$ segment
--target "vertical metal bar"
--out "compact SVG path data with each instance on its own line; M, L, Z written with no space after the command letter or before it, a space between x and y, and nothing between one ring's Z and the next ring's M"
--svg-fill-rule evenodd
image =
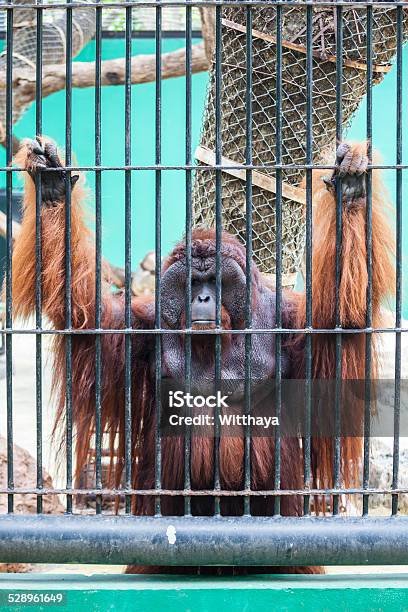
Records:
M397 328L401 328L402 286L402 169L398 168L396 172L396 315L395 324ZM398 488L399 470L399 446L400 424L400 405L401 399L400 395L401 379L401 332L395 332L395 374L394 419L393 464L392 489ZM397 7L396 11L397 29L397 97L396 120L396 165L402 164L402 126L403 56L402 50L403 36L403 14L402 7ZM396 515L398 511L398 494L392 494L392 514Z
M283 38L282 27L283 23L282 6L278 4L276 8L276 129L276 166L282 163L282 48ZM276 167L276 267L276 328L282 328L282 172L281 168ZM282 367L282 336L278 332L275 337L275 372L276 394L275 400L276 408L276 416L281 422L282 398L281 389ZM275 431L274 472L274 489L279 491L281 484L281 442L280 429L276 426ZM276 496L274 500L274 515L280 515L280 497Z
M221 71L222 67L222 25L221 18L222 12L222 7L217 5L216 10L215 72L215 140L216 148L215 152L216 162L216 203L215 220L216 242L216 328L218 331L221 327L222 274L221 269L222 216L222 171L219 167L222 162L221 114L222 75ZM220 490L220 476L219 453L220 432L218 415L219 409L218 406L215 410L214 467L214 487L215 491ZM216 385L218 386L221 379L221 335L217 334L215 338L215 373ZM220 514L220 498L215 496L215 514Z
M66 252L65 263L65 323L67 331L72 329L72 309L71 288L72 284L71 215L71 172L66 172L65 224L65 248ZM68 7L66 11L66 91L65 160L66 166L71 166L72 137L71 133L72 125L72 8ZM72 427L72 334L66 334L66 361L65 365L66 371L66 488L72 488L72 440L73 436ZM72 495L67 495L67 513L72 513ZM66 3L73 4L71 0Z
M365 398L364 421L364 448L363 471L363 489L368 488L369 484L370 460L371 405L371 382L372 360L372 334L367 332L365 338ZM366 327L371 329L372 323L372 172L370 168L367 173L366 184L366 235L367 269L368 282L366 300ZM367 124L367 153L370 165L372 161L372 77L373 69L372 46L372 6L367 6L367 86L367 114L366 118ZM367 515L369 498L368 494L363 494L363 515Z
M155 212L156 216L155 229L155 255L156 265L155 288L155 325L156 329L161 329L161 274L160 270L161 264L161 169L155 169ZM161 66L162 32L162 9L158 4L156 7L156 26L155 30L156 46L155 50L156 56L156 93L155 116L155 134L156 138L155 149L155 162L158 166L161 162ZM161 350L162 340L160 332L156 337L155 345L156 385L156 421L155 444L155 483L156 489L161 489L161 448L160 425L161 383ZM161 503L160 496L156 497L155 510L157 515L161 514Z
M306 164L311 165L313 160L313 125L312 121L313 103L313 42L312 38L313 16L313 6L307 6L306 23L307 28L306 43L307 52L306 59ZM306 356L305 369L306 412L305 417L304 456L304 486L307 490L311 485L311 446L310 431L311 427L312 373L312 335L307 333L305 345ZM311 328L313 324L312 317L312 170L307 168L306 173L306 327ZM310 495L304 495L304 514L308 515L310 511Z
M132 361L132 336L126 332L125 339L125 487L130 490L132 482L132 411L131 365ZM126 329L130 329L132 324L131 319L131 306L132 296L131 291L132 273L131 258L131 171L126 169L125 174L125 325ZM131 95L132 91L131 84L132 27L132 8L127 6L126 10L125 79L125 166L131 166ZM127 494L125 504L126 513L131 513L131 496Z
M35 245L36 273L35 290L36 330L42 331L42 285L41 281L42 267L42 247L41 224L42 197L41 192L41 173L36 175L35 187L36 189L36 240ZM36 438L36 471L37 488L41 489L43 485L42 472L42 337L40 332L36 336ZM43 38L42 34L43 14L42 9L38 8L36 15L36 133L38 135L42 134L42 58ZM37 512L42 513L42 495L37 495ZM38 4L42 4L42 0L37 0Z
M13 103L13 9L7 9L7 37L6 41L7 53L6 78L6 166L12 166L12 131L13 123L12 119ZM7 409L7 485L9 489L14 489L13 446L13 424L12 369L12 334L6 334L6 387ZM6 266L6 329L12 329L12 243L13 239L12 232L12 203L13 175L11 171L7 171L6 182L7 215L6 236L7 253ZM8 513L14 512L14 494L8 494ZM12 0L7 0L10 5Z
M252 76L253 55L252 42L252 7L247 5L246 10L246 162L247 166L252 166L252 123L253 119L252 96L253 81ZM250 330L252 326L252 276L251 272L252 258L252 170L247 168L245 185L246 193L246 304L245 321L246 329ZM251 411L251 387L252 365L252 333L250 332L245 335L245 412L248 416ZM244 490L250 490L251 486L251 427L247 424L245 434L244 479ZM246 496L244 502L244 515L250 515L250 496Z
M186 133L185 154L186 166L191 166L192 162L192 137L191 133L192 123L192 7L187 5L186 10L186 93ZM191 251L192 243L192 171L187 168L185 177L186 181L186 226L185 230L186 250L186 290L185 295L186 329L191 329L192 273L192 255ZM187 427L184 442L184 487L187 491L191 486L191 481L190 472L191 466L190 462L191 440L191 428ZM185 340L185 380L186 392L190 392L191 384L191 335L186 333ZM186 515L191 515L191 498L186 496L184 502L184 511Z
M333 472L334 470L334 487L338 488L340 483L341 459L341 449L340 426L342 374L342 334L337 332L335 344L335 414L334 459ZM336 10L336 138L337 142L341 142L342 138L342 123L343 119L342 106L343 80L343 8L337 5ZM335 323L336 329L341 329L341 323L339 302L341 267L342 225L342 190L341 179L338 178L336 194L336 253L335 280L336 284L335 293ZM338 514L339 508L339 495L333 495L333 515Z
M95 33L95 164L96 168L95 175L95 293L95 327L97 331L101 328L102 308L102 269L101 252L102 230L101 191L101 173L97 168L101 163L101 62L102 40L102 10L99 6L96 10ZM95 449L96 454L95 463L95 473L96 489L102 489L102 424L101 420L102 410L102 362L101 345L102 339L100 334L96 332L95 341ZM96 495L96 514L102 514L102 495Z

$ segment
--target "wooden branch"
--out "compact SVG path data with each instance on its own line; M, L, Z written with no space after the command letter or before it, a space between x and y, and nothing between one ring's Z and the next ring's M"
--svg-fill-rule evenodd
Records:
M215 48L215 11L214 7L200 7L199 10L201 19L202 33L204 41L205 50L207 58L209 65L212 61Z
M253 184L269 192L276 194L276 179L261 172L252 170L252 180ZM305 189L283 182L282 185L282 195L291 200L304 205L306 202L306 193ZM245 182L246 180L246 174L245 165L241 168L237 168L240 164L226 157L221 156L221 163L223 167L222 171L230 175L240 179ZM216 158L215 153L206 147L198 146L195 151L194 157L201 162L209 166L216 166ZM228 166L232 166L230 169Z
M14 104L18 106L26 106L35 100L36 80L35 71L31 70L20 71L16 70L13 79ZM156 58L155 54L133 56L131 62L131 84L140 84L155 81L156 77ZM43 98L64 89L66 82L66 71L65 64L43 66L42 90ZM162 80L185 75L186 69L186 49L182 49L162 54L162 67L161 74ZM101 85L121 85L125 83L125 58L114 59L102 61L101 80ZM76 88L95 87L95 62L72 62L72 86ZM192 46L192 72L196 73L208 70L208 64L203 43L199 43ZM0 76L0 89L6 89L6 76L4 72Z

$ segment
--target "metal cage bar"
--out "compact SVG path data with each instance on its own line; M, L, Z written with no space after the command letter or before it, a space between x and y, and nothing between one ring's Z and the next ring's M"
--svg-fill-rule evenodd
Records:
M104 563L117 564L130 563L164 565L304 565L314 565L318 559L324 565L353 564L408 564L407 517L355 518L337 517L333 519L306 517L299 518L277 517L271 518L249 517L231 518L209 517L139 517L91 516L50 516L44 515L34 516L0 516L0 556L7 563L17 558L24 562L79 563ZM170 545L166 533L169 526L175 528L176 542ZM288 542L296 542L296 546L288 546Z
M67 333L65 346L66 398L66 480L68 489L72 485L73 477L73 428L72 413L73 409L72 386L72 337L70 333L72 326L72 244L71 240L72 228L71 189L71 172L67 170L66 175L65 220L65 246L66 250L65 271L65 316ZM66 50L66 79L65 132L65 163L71 166L72 150L72 3L70 1L66 11L66 31L67 35ZM73 496L67 495L66 509L67 513L72 513L73 507Z
M185 232L186 260L185 316L186 320L186 329L191 329L192 274L192 227L193 221L192 198L192 170L186 170L186 209ZM186 44L186 89L185 93L186 101L186 131L185 154L186 165L192 165L192 12L191 7L186 7L186 30L185 34ZM191 489L191 464L190 460L191 454L191 426L188 425L184 441L184 488ZM191 392L191 386L192 338L188 333L185 338L185 384L186 392ZM186 496L184 504L185 515L191 515L191 498Z
M336 337L335 356L336 363L335 372L336 388L334 409L335 415L334 460L334 486L338 488L340 480L341 460L340 420L342 364L342 335L340 332ZM336 138L337 142L342 142L342 135L343 115L342 111L343 89L343 7L336 5ZM335 298L335 323L336 329L341 330L340 305L341 250L342 246L342 179L337 177L336 206L336 260L335 273L336 277ZM339 498L336 494L333 498L333 514L337 515L339 511Z
M372 334L367 332L365 339L365 375L366 379L365 400L364 429L363 485L364 487L368 487L370 474L370 443L371 421L371 387L372 359ZM368 282L367 286L366 309L366 324L369 329L372 325L372 171L368 170L366 177L366 187L367 191L366 204L366 237ZM372 75L373 57L372 40L373 36L372 27L373 10L371 6L367 6L367 113L366 117L367 147L367 154L370 163L372 156ZM363 495L363 515L368 514L369 495Z
M401 324L402 290L402 180L402 171L397 169L396 172L396 316L395 325L397 329ZM395 390L394 413L393 471L392 487L397 489L399 474L399 447L400 425L401 381L401 332L396 332L395 337L396 341L395 346ZM399 164L402 158L402 146L403 142L402 135L402 62L403 16L401 6L397 10L397 77L396 140L396 164ZM392 515L398 514L398 503L399 499L398 494L394 494L392 500Z
M278 5L276 9L276 62L277 66L276 73L276 151L275 155L277 164L282 163L282 73L283 35L282 31L283 11L282 6ZM282 327L282 203L282 172L280 168L276 168L276 267L276 305L275 322L276 328ZM281 380L282 376L282 336L278 332L275 338L275 365L276 395L275 399L276 407L276 415L280 422L282 407ZM281 439L279 427L275 431L274 468L274 488L279 491L281 483ZM280 515L280 497L274 499L274 515Z
M221 8L217 5L215 13L215 134L215 156L217 165L221 165L222 153L221 122L221 114L222 74L221 70L222 60L222 35ZM222 230L222 170L217 168L215 172L216 189L215 214L216 252L216 329L221 330L221 252ZM221 488L220 481L220 465L219 442L220 429L219 424L219 409L215 408L214 471L214 489L216 492ZM215 340L215 386L218 390L218 385L221 378L221 336L217 334ZM214 511L216 515L220 515L220 499L216 494Z
M12 490L14 486L13 445L13 404L12 361L13 341L11 335L6 335L6 358L7 412L7 481L8 489ZM6 40L7 56L6 76L7 80L6 103L6 161L8 167L12 164L12 117L13 95L13 63L12 59L13 49L13 10L9 10L7 14L7 36ZM13 180L12 172L8 171L6 177L7 219L6 238L7 248L6 271L6 328L12 329L13 325L12 316L12 244L13 240L12 227L12 202ZM8 512L12 513L14 508L14 497L11 491L8 496Z
M37 461L37 487L42 489L43 473L42 448L43 443L42 432L42 405L43 401L42 384L42 337L39 333L36 337L36 429L37 439L36 443ZM36 269L36 329L42 330L42 290L41 285L42 263L42 246L41 223L42 196L40 174L36 181L36 247L35 251ZM37 41L36 66L36 135L42 134L42 66L43 38L42 34L43 20L43 13L39 8L36 15ZM42 496L37 496L37 512L42 513Z
M251 7L246 7L246 60L247 64L246 71L246 162L249 166L252 162L252 151L253 105L252 100L253 68L252 11ZM246 300L245 327L250 330L252 326L252 277L251 273L252 257L252 170L246 170L246 255ZM252 369L251 365L252 349L252 336L249 332L245 337L245 386L244 390L245 400L245 413L249 415L251 411L251 381ZM251 486L251 441L249 424L245 429L244 472L244 488L250 490ZM244 515L251 515L250 496L245 496L244 501Z
M101 335L97 334L95 338L95 481L96 489L102 489L102 373L102 356ZM102 263L101 259L102 243L102 208L101 203L102 197L101 172L95 172L95 254L96 258L95 265L95 328L100 329L102 325ZM97 7L95 18L95 97L95 165L99 166L101 162L101 68L102 46L102 10ZM96 499L96 513L100 514L102 510L102 497L98 495Z
M306 313L306 327L312 328L313 324L312 317L312 172L309 168L306 172L306 208L305 219L306 225L305 250ZM306 363L305 371L306 383L306 415L304 445L304 485L306 491L311 485L311 433L312 387L311 383L312 377L312 336L308 334L305 341ZM312 164L313 138L312 114L313 108L313 66L312 43L312 29L313 7L307 6L307 40L306 44L307 50L306 66L307 74L307 96L306 121L307 125L306 164ZM304 515L310 515L310 496L304 495Z
M226 5L231 6L240 6L273 7L282 3L283 0L200 0L200 6L221 7ZM381 2L381 7L390 8L405 7L405 0L385 0L383 3L382 0L336 0L336 4L340 7L361 7L372 6ZM163 8L166 7L180 7L197 6L197 0L141 0L137 6L150 8L159 6ZM75 8L100 7L106 9L113 8L117 8L117 2L75 2ZM72 8L72 3L68 2L60 2L50 5L44 4L43 9L68 8ZM1 8L10 11L21 6L11 1ZM333 0L323 0L319 3L319 7L333 7ZM134 0L126 0L121 3L121 8L134 7ZM294 6L298 6L298 0L285 0L285 6L289 7ZM306 0L301 4L306 7L315 5L317 0ZM29 3L24 6L30 9L37 9L38 5L34 3Z
M125 340L125 484L126 488L131 487L132 471L132 429L131 425L132 417L132 369L131 365L132 355L132 337L126 333ZM131 259L131 230L132 208L131 185L131 171L125 171L125 178L125 328L130 329L132 325L131 302L131 285L132 279L131 274L132 270ZM126 45L125 110L125 164L131 164L131 139L132 133L131 110L131 59L132 41L131 36L132 8L126 7ZM131 513L131 496L126 496L126 512Z
M161 199L162 177L161 170L157 169L155 173L155 193L156 207L155 212L156 216L155 233L155 260L157 263L155 289L155 325L156 329L161 330L161 275L160 264L162 255L161 248ZM156 165L161 164L161 95L162 91L161 86L161 56L162 42L161 38L162 20L162 9L159 2L156 7L156 96L155 119L156 140L155 161ZM156 447L155 458L155 480L156 488L161 488L161 450L160 427L161 383L161 355L162 337L160 332L156 337L155 347L156 385L155 393L156 405L156 439L155 443ZM157 496L156 503L156 514L161 515L161 499Z

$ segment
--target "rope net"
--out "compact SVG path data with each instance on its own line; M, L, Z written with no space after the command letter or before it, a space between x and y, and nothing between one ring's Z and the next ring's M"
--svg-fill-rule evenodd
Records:
M306 64L306 7L282 7L282 138L281 163L298 165L306 163L307 75ZM222 73L221 118L222 163L244 164L246 147L246 8L227 7L222 10ZM253 89L252 152L254 165L274 164L276 160L276 103L277 91L276 68L276 7L252 8ZM333 155L327 156L327 151L333 152L336 134L336 9L329 7L313 8L312 22L313 58L312 134L313 163L333 162ZM342 99L342 123L346 130L366 92L367 82L367 7L354 7L343 9ZM293 168L282 170L283 189L282 208L282 249L284 284L290 284L301 266L304 248L304 219L305 191L299 188L305 170ZM253 173L253 255L261 271L274 274L276 261L275 170L264 169ZM388 70L396 51L397 9L377 7L372 7L372 42L373 84L380 82ZM246 193L245 170L236 172L222 170L222 204L223 228L239 237L245 244ZM215 216L215 171L196 171L193 195L195 224L213 225ZM215 66L213 61L211 72L200 145L195 153L198 164L213 166L215 162ZM404 42L407 37L408 11L404 11Z
M37 13L36 9L23 8L25 4L30 4L30 0L15 0L14 3L23 7L14 10L13 27L13 76L23 71L35 71L36 67L37 47ZM67 20L66 9L48 9L43 12L43 25L42 32L43 46L42 61L44 66L64 63L66 59L66 42ZM72 53L75 57L95 34L95 10L82 7L75 8L75 3L80 0L74 0L72 15ZM6 92L4 88L0 93L0 138L3 142L5 138L6 112ZM13 123L14 125L29 105L13 104ZM6 48L0 55L0 71L6 74L7 54ZM49 0L43 4L54 4ZM81 0L83 4L88 0Z

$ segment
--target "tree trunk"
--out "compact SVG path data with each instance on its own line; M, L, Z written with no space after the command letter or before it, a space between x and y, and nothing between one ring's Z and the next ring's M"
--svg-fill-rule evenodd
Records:
M281 123L281 163L291 165L306 164L307 120L306 7L282 7L282 90L280 119ZM277 57L276 38L277 30L276 5L266 8L253 8L252 39L253 64L252 77L252 156L254 165L272 165L276 163L277 103ZM246 157L246 69L246 7L224 7L222 13L222 59L221 134L223 163L244 164ZM314 163L322 160L322 152L336 143L336 12L332 7L313 8L313 36L312 154ZM347 126L366 92L367 7L343 8L343 88L342 105L343 127ZM276 174L274 169L266 168L253 175L252 203L253 207L253 247L255 260L263 272L274 273L276 262ZM300 268L304 249L304 197L292 197L304 174L302 168L283 169L282 229L283 274L292 275ZM223 228L239 236L245 244L246 212L246 194L245 171L222 171L222 200ZM396 9L373 7L373 58L375 83L381 80L396 50ZM193 204L196 224L213 225L215 216L215 171L197 170L195 179ZM215 66L211 67L209 92L204 115L201 144L195 153L200 165L214 165L215 149L216 127ZM405 10L404 17L406 27L408 14Z

